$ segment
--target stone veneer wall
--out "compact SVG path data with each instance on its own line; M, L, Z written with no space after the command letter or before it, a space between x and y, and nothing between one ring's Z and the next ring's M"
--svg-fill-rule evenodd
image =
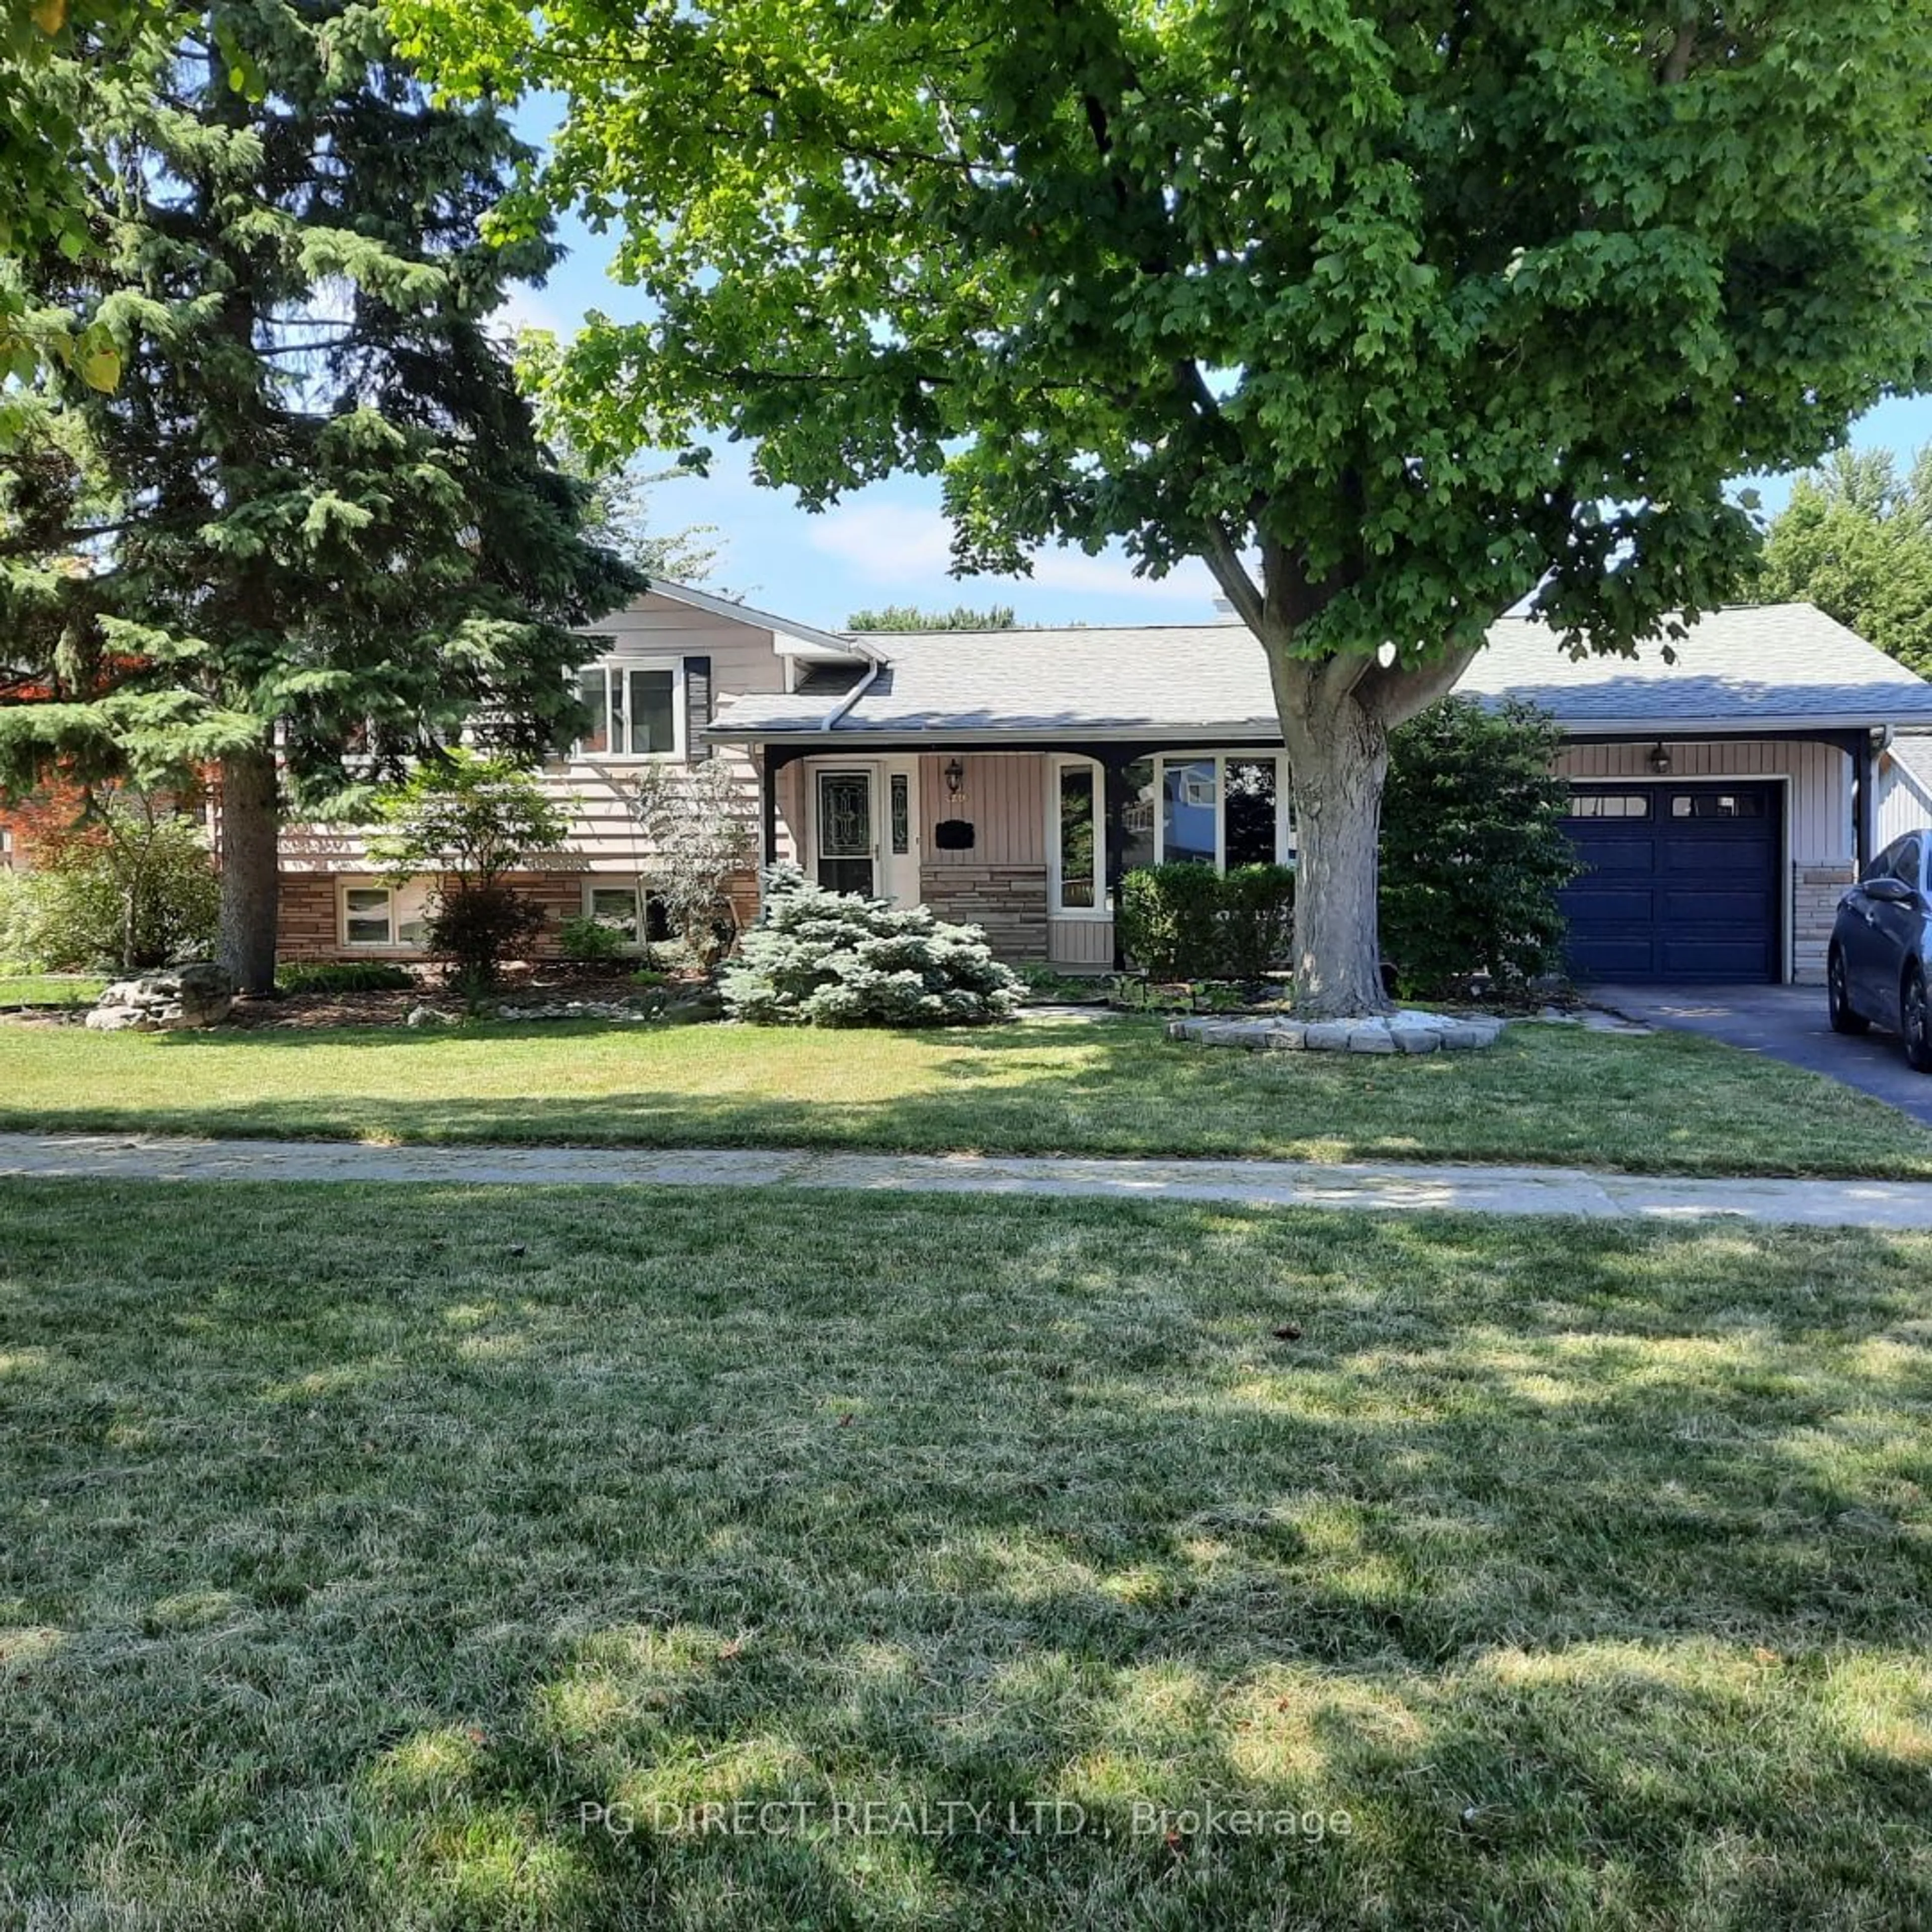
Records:
M994 952L1006 960L1042 960L1048 956L1047 872L1044 865L989 864L972 866L952 864L943 867L928 865L922 868L922 892L926 902L941 920L984 926Z
M1798 983L1821 984L1825 978L1828 947L1838 904L1845 890L1855 881L1856 869L1850 866L1800 862L1792 866L1793 978Z

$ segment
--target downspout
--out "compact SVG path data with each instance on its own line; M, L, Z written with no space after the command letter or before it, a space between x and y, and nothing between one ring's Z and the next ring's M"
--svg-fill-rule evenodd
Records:
M848 692L843 695L819 725L820 732L832 732L869 690L886 666L885 660L874 659L868 664L863 677Z

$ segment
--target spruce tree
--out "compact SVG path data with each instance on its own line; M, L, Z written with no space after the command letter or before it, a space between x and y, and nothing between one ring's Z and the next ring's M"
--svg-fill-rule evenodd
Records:
M114 162L88 212L98 247L80 256L49 246L20 265L34 296L111 332L122 363L111 392L58 364L44 374L28 426L0 470L0 777L27 782L55 759L84 778L121 772L149 781L212 766L220 782L223 960L245 989L266 987L274 968L278 834L283 815L339 816L410 764L469 736L490 748L535 755L574 720L568 673L596 645L575 630L642 587L637 572L584 535L586 486L560 473L538 436L491 317L513 281L540 281L560 254L542 224L497 248L485 226L529 152L494 108L436 106L396 55L377 9L349 0L263 0L202 10L169 46L89 86L90 131Z

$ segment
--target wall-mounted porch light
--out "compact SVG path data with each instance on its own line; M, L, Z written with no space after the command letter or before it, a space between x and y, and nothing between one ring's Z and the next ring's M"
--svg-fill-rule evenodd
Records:
M957 799L962 788L964 774L964 766L956 754L944 766L943 773L949 796Z
M1648 755L1648 766L1653 772L1660 775L1667 774L1671 770L1672 760L1670 749L1660 740Z

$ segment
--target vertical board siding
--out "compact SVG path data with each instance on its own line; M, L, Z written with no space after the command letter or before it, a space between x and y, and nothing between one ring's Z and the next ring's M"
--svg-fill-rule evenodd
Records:
M1114 957L1114 923L1111 919L1072 919L1054 917L1049 920L1049 959L1053 965L1100 970L1111 970Z
M921 758L920 779L924 862L928 869L994 866L1043 866L1047 862L1046 848L1046 784L1048 760L1042 753L964 754L959 758L964 773L958 798L949 794L944 772L949 756L927 754ZM967 820L975 826L975 844L966 850L940 850L933 832L938 822L953 818Z
M1670 743L1671 771L1654 774L1648 766L1652 742L1568 747L1560 754L1556 768L1568 777L1581 782L1629 778L1654 784L1708 778L1787 776L1790 779L1790 861L1795 863L1850 863L1853 853L1850 758L1832 746L1788 740Z
M1875 809L1872 848L1876 853L1906 832L1932 824L1932 778L1892 752L1880 754L1875 762Z

